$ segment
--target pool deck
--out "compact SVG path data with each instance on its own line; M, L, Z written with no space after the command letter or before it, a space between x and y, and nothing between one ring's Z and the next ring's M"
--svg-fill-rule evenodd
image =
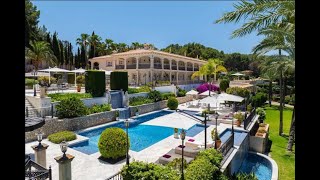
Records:
M105 179L118 172L119 172L123 165L125 165L125 160L122 161L115 164L111 164L100 161L98 158L101 154L99 152L89 155L83 153L68 147L67 153L75 156L71 164L72 166L72 179L83 180L100 180ZM149 162L156 162L160 156L164 155L172 149L181 144L181 139L175 139L172 135L168 137L139 152L129 150L130 160L131 163L134 160ZM62 153L60 150L59 144L54 144L50 142L46 139L44 139L43 142L49 145L46 153L47 165L47 169L51 164L52 172L52 176L53 180L58 180L58 163L53 159L56 157L61 155ZM158 126L161 120L172 120L172 118L176 118L177 121L175 121L170 125L176 126L178 122L187 126L192 126L197 123L197 122L186 117L181 118L179 113L174 112L174 113L163 116L150 121L148 121L149 125L153 124ZM25 144L25 154L34 153L31 146L39 143L37 141L33 141ZM226 129L231 127L231 124L226 124L220 123L218 126L218 132L220 133ZM195 140L204 142L204 131L202 131L193 137ZM211 141L211 131L216 125L210 125L207 129L207 141ZM84 140L87 138L82 136L78 136L77 140L68 143L73 144ZM235 129L243 129L243 127L238 127L234 126ZM167 124L166 126L171 126Z

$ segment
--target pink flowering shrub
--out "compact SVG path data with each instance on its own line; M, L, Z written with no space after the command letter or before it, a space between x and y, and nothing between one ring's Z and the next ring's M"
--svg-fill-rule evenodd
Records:
M210 88L210 90L213 91L218 91L219 89L219 87L217 85L205 83L201 85L196 88L196 90L200 93L204 92L208 90L209 90L209 86Z

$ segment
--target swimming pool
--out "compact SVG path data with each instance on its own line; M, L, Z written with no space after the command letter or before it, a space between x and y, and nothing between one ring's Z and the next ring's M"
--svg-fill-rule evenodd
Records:
M246 132L239 130L234 129L234 145L239 146L240 146L240 145L247 135L247 132ZM228 128L225 130L219 135L222 142L223 144L231 135L232 129L230 128Z
M257 176L258 180L271 180L272 174L272 170L271 163L265 158L256 154L248 153L247 157L245 159L240 167L238 172L249 173L253 172L256 176Z
M174 112L168 111L157 111L159 112L152 113L134 118L130 123L128 130L129 137L130 141L130 150L138 152L172 135L174 131L172 127L168 127L148 125L142 125L141 123L151 120L158 117L173 113ZM74 149L89 155L95 153L99 151L97 146L100 135L106 128L117 127L121 128L125 131L125 127L123 122L118 122L113 124L82 132L78 133L79 135L84 136L89 138L89 140L69 146ZM187 130L187 136L193 136L204 130L204 126L198 125L196 124Z

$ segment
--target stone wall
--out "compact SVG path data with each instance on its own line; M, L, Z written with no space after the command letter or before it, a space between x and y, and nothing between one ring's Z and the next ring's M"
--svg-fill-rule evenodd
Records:
M250 141L249 137L250 137L248 133L246 137L238 148L238 149L235 155L232 160L228 166L228 171L230 174L237 173L242 163L247 156L249 149L249 141Z
M172 84L173 85L167 86L163 86L155 87L154 89L162 93L170 92L176 94L176 90L177 92L176 87L176 86Z
M85 116L73 118L69 118L61 119L47 117L46 120L45 125L44 125L40 128L30 132L25 132L25 141L27 142L31 141L36 140L36 136L35 133L39 131L39 130L44 133L44 138L53 133L66 130L75 131L102 124L110 122L114 120L115 115L115 111L106 111L108 112L97 113Z
M162 109L167 108L167 100L163 100L155 103L151 103L138 106L130 106L130 110L131 116L135 116L135 109L138 108L139 114L144 114L153 111L161 110ZM184 96L186 97L177 97L179 104L184 103L190 101L192 101L192 97L188 96Z
M200 85L203 83L199 83L197 84L190 84L182 85L178 85L178 87L187 91L189 91L193 89L195 89Z
M141 93L128 94L128 96L129 98L134 97L147 97L148 96L148 92L139 92Z

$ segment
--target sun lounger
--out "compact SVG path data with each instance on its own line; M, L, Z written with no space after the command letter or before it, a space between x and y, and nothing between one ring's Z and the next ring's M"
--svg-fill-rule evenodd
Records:
M191 157L191 158L195 158L198 153L199 153L201 149L202 149L204 148L196 147L192 147L184 146L183 151L184 149L184 156ZM182 145L180 145L175 148L175 153L178 154L182 155Z
M171 150L167 153L160 157L159 156L158 162L159 160L159 163L164 165L172 161L177 158L181 158L183 157L179 154L176 154L173 148L172 150ZM184 160L185 159L187 163L190 163L194 158L184 156Z
M198 148L196 147L202 148L200 147L204 146L204 140L203 142L194 140L194 139L191 138L189 139L185 142L185 146L191 147L194 148ZM214 146L214 141L209 141L211 142L207 142L207 148L210 148Z

